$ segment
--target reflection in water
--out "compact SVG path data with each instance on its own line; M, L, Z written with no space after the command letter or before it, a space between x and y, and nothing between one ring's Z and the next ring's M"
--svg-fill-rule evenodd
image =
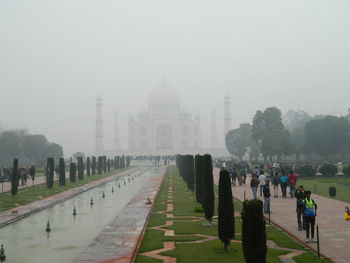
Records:
M3 243L6 251L6 262L13 263L34 262L39 263L72 262L80 253L84 248L88 246L97 235L117 216L121 209L125 207L132 198L143 186L146 179L154 176L154 170L143 169L144 173L139 170L119 178L113 181L85 192L68 200L18 221L0 229L0 243ZM120 183L140 173L140 177L135 177L134 181L118 188ZM48 219L50 222L51 231L46 233L46 226ZM75 205L77 214L73 217L73 209ZM93 198L94 205L90 207L90 199ZM103 191L106 195L103 199ZM112 186L114 190L112 193Z

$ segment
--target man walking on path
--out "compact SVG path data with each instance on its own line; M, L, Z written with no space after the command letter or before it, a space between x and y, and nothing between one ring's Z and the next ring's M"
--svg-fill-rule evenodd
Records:
M300 185L296 191L295 194L296 200L297 198L296 205L297 218L298 226L298 230L300 231L304 229L305 229L305 225L304 212L303 200L305 199L305 192L302 185Z
M257 198L257 189L259 184L259 180L258 180L257 176L256 176L253 174L252 173L250 184L252 190L253 198L255 201Z
M276 198L278 198L278 190L279 184L280 178L279 180L278 172L274 173L274 174L272 178L272 182L274 194L275 199Z
M304 212L304 216L306 228L306 238L305 242L315 242L314 237L315 219L316 217L317 205L313 199L311 199L311 193L310 191L306 191L305 194L306 196L303 202ZM309 239L310 235L309 236L310 228L311 226L311 240Z
M260 197L264 196L263 195L263 189L266 183L266 177L263 172L260 172L259 178L260 190Z
M282 170L282 174L280 178L281 187L282 195L283 198L286 198L286 194L287 182L288 179L286 175L285 174L284 170Z
M288 183L290 190L290 197L293 198L294 196L295 189L297 180L296 176L293 171L290 171L290 174L288 176Z
M269 184L269 180L266 180L266 183L263 188L264 202L264 212L265 214L269 214L270 212L270 196L271 196Z

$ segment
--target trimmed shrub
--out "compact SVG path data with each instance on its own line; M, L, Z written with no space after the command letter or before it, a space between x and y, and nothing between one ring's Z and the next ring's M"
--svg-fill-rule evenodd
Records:
M86 162L86 172L87 176L90 176L90 165L91 167L90 162L90 157L87 157Z
M336 195L336 187L329 187L329 196L331 197L335 197Z
M64 186L66 184L65 171L65 165L64 158L60 158L59 161L59 184L60 186Z
M204 177L203 173L204 169L204 157L200 155L196 155L195 158L195 180L196 188L195 186L196 192L196 198L197 202L201 204L203 203L204 183Z
M96 173L96 158L94 155L92 158L92 166L91 164L92 171L92 175L95 175Z
M187 185L188 189L192 191L193 193L194 189L195 178L194 169L194 159L192 155L186 155L185 158L186 173Z
M230 177L228 171L225 169L220 171L219 184L219 192L218 215L218 237L222 242L224 246L225 251L227 250L227 246L230 244L230 240L234 238L235 233L234 218L234 209L232 196L231 183Z
M32 179L34 182L35 176L36 171L34 166L32 165L30 168L29 172Z
M53 187L54 179L54 159L52 157L48 157L50 158L47 158L47 178L46 183L48 188L51 189Z
M83 158L81 157L77 157L78 173L78 179L81 180L84 178L84 167Z
M323 164L319 170L321 174L322 172L322 175L327 176L334 176L337 172L338 171L337 167L333 164L324 164L324 166Z
M70 163L70 172L69 174L70 178L70 182L73 183L76 181L76 163L72 163L74 162Z
M261 200L247 200L243 202L242 217L242 244L245 261L247 263L266 263L267 246L266 242L265 221L263 215L263 204Z
M97 160L97 173L98 175L102 174L103 166L103 157L99 156Z
M110 172L111 166L111 162L109 158L107 161L107 171Z
M316 175L317 170L311 166L309 165L306 165L296 168L296 173L300 174L302 176L311 177Z
M18 166L18 159L14 159L12 172L11 189L11 193L14 197L17 194L18 190L19 179Z
M212 160L211 155L206 154L204 157L203 163L204 167L204 178L203 183L204 185L203 206L205 213L205 218L210 221L211 221L214 214L214 200L215 198L213 184L213 173Z

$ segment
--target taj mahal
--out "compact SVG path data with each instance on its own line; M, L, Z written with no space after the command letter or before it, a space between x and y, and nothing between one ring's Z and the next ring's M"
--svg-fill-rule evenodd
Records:
M215 151L220 152L217 142L216 125L212 119L211 140L212 142L211 149L203 149L201 142L201 123L199 115L192 115L189 111L182 109L180 97L176 91L169 85L163 76L163 80L149 93L146 109L140 110L135 116L129 116L127 125L128 137L128 148L121 150L119 142L119 124L118 113L115 113L114 120L114 145L112 150L104 150L103 136L102 99L99 95L96 101L96 112L95 155L101 155L126 154L131 155L160 155L187 154L201 154ZM229 104L229 97L225 96L225 133L230 129L231 116L227 116ZM221 149L224 154L226 151ZM214 114L212 118L216 118Z

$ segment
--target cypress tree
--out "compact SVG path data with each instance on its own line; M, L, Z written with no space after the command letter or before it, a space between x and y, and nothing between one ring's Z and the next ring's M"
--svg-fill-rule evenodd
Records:
M84 169L83 158L81 157L77 157L78 173L78 179L81 180L84 178Z
M18 166L18 159L14 159L12 172L11 187L11 193L14 197L17 194L18 190L19 179Z
M188 189L192 191L193 193L194 189L195 178L194 169L194 159L192 155L187 155L186 158L186 163L187 185Z
M70 164L70 172L69 174L70 178L70 182L73 183L76 181L76 164L72 162Z
M103 169L103 173L106 173L107 169L107 165L106 156L103 156L102 161L103 161L102 164Z
M109 158L107 161L107 171L110 172L111 166L111 162Z
M231 184L230 177L228 171L225 169L220 171L219 184L219 192L218 215L218 237L222 242L226 252L227 247L230 243L230 240L234 238L235 231L234 224L234 211L232 195Z
M50 158L47 158L47 177L46 184L47 182L47 186L50 190L53 186L54 180L54 159L52 157L48 157Z
M97 173L98 175L102 174L103 164L103 158L100 156L98 156L97 163Z
M117 170L118 169L117 156L114 157L114 163L113 161L114 167L114 169Z
M65 165L64 158L60 158L59 161L59 184L60 186L64 186L66 184L65 171Z
M203 182L204 184L203 207L205 214L205 218L211 222L212 218L214 214L214 200L215 198L213 186L213 172L211 155L206 154L203 161L204 165L204 171L203 176L204 174Z
M261 200L247 200L243 202L242 217L242 244L245 261L248 263L266 263L266 259L267 249L266 242L265 221L263 215L263 204Z
M90 176L90 157L87 157L86 164L86 170L87 176Z
M195 158L195 180L196 188L195 186L196 192L196 199L198 203L203 204L203 198L204 188L203 190L204 184L203 180L204 178L203 174L204 168L204 162L203 164L204 157L200 155L196 155Z
M92 166L91 164L92 171L92 175L95 175L96 173L96 158L94 155L92 158Z

